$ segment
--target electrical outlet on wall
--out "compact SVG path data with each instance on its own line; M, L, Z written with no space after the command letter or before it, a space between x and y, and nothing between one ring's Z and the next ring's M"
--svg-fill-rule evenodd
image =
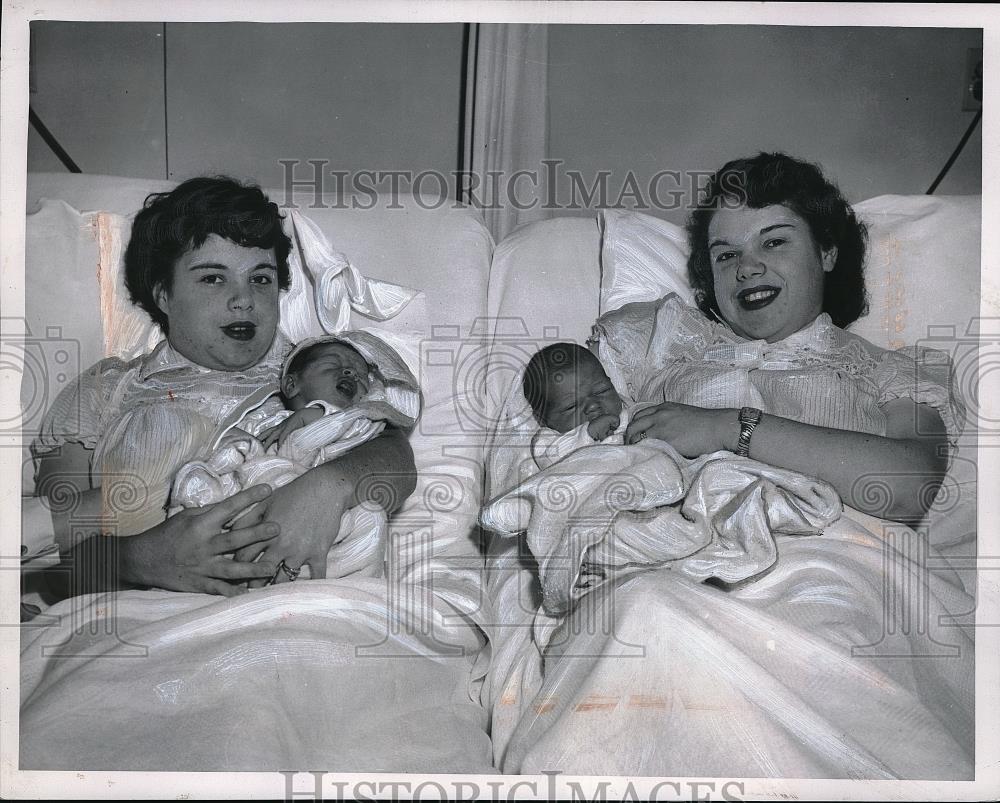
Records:
M962 107L963 111L975 111L980 109L982 105L983 87L983 48L968 48L963 88L963 102Z

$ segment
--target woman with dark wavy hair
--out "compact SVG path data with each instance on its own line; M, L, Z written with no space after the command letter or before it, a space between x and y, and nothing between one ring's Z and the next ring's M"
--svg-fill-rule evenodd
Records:
M955 504L945 491L920 535L894 522L921 520L944 476L947 444L956 440L961 404L950 392L948 360L931 350L886 351L843 329L864 310L864 230L841 195L815 166L779 154L763 154L729 163L715 174L690 223L690 272L700 308L686 305L675 295L622 307L599 318L594 333L601 363L626 401L653 403L635 412L625 434L629 443L655 438L705 465L760 472L761 481L744 487L718 473L715 488L685 497L680 512L693 527L711 521L713 541L733 556L742 554L742 538L755 527L791 522L789 529L774 533L774 562L763 576L735 584L699 582L668 563L597 585L560 621L544 651L533 699L505 748L501 766L505 772L615 773L634 776L971 779L975 772L974 638L960 617L976 605L949 572L927 571L941 559L934 549L936 532L951 538L944 513ZM843 514L817 532L767 477L771 466L796 472L815 489L817 478L835 487L844 503ZM718 516L707 497L723 488L732 493ZM765 500L763 522L755 506Z
M215 429L244 397L278 379L281 360L291 347L278 330L280 294L290 286L288 258L292 243L282 228L282 213L260 188L221 176L191 178L169 191L150 195L135 217L125 256L125 282L132 300L159 326L165 337L150 353L126 361L110 356L85 372L55 400L32 447L37 463L37 484L43 495L72 494L72 514L97 523L84 539L68 514L53 513L56 535L67 571L56 574L61 595L139 586L233 596L274 576L279 583L294 578L305 563L316 577L325 575L326 554L337 535L342 512L364 500L374 476L384 476L395 493L395 508L412 492L415 474L407 435L394 429L334 461L318 466L272 494L266 485L253 486L222 502L166 518L165 502L175 470L201 453ZM122 509L112 497L125 491L140 503ZM227 523L256 503L255 513L231 528ZM290 570L274 575L280 565Z
M926 513L945 475L948 443L957 433L947 365L920 352L888 352L843 329L867 311L863 271L867 233L838 189L813 165L776 152L730 161L711 177L705 196L689 220L689 274L700 312L682 305L675 295L648 304L633 304L604 316L594 329L603 362L618 367L617 383L637 400L658 402L635 415L626 435L630 442L647 437L665 440L689 458L723 449L828 481L852 508L897 521L918 522Z
M836 186L825 178L817 166L780 154L761 154L752 158L737 159L728 163L713 176L704 199L691 216L688 227L690 247L689 276L700 309L709 317L721 318L715 293L712 257L709 246L709 227L717 210L742 206L752 209L762 209L769 206L783 206L805 222L816 246L823 251L836 250L832 268L823 277L822 309L837 327L847 327L867 312L864 267L867 231Z

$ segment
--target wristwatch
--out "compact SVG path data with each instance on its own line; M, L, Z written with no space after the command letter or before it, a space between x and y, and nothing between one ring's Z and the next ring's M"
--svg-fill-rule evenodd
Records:
M752 407L742 407L739 413L740 431L737 447L735 454L739 456L749 457L749 448L752 435L762 416L762 410Z

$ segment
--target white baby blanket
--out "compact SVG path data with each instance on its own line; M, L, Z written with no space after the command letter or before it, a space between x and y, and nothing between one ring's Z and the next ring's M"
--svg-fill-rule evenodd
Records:
M734 584L755 577L770 568L777 558L774 534L818 534L841 515L842 505L834 489L821 481L721 451L689 462L665 442L651 439L633 445L597 444L579 449L500 495L486 506L480 519L486 528L511 535L527 530L527 544L538 562L544 608L549 615L564 613L587 589L580 574L603 576L608 580L642 569L669 565L696 581L711 578Z

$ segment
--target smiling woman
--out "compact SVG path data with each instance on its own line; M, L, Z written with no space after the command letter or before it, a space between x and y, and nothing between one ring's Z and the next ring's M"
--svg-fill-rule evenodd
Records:
M947 355L926 349L886 351L845 330L864 307L863 232L843 198L817 168L777 153L730 162L712 177L705 200L689 225L691 274L700 309L673 295L623 305L600 316L593 330L599 359L633 413L619 457L606 445L579 451L546 476L545 470L514 490L529 514L490 507L484 520L506 534L496 510L528 525L527 542L539 567L542 601L531 648L510 659L517 636L496 650L494 737L504 771L590 773L603 771L644 776L839 778L973 778L974 760L974 638L955 615L976 607L948 572L927 572L928 565L946 565L934 549L948 493L936 502L935 521L914 531L895 523L921 521L940 484L965 411L951 387ZM612 477L642 477L639 498L678 468L695 476L677 483L686 494L653 515L677 515L676 525L653 531L656 549L700 522L726 557L743 554L748 535L764 528L773 533L767 570L755 578L689 577L675 555L709 564L704 548L677 551L666 561L634 536L597 481L615 458ZM573 502L557 505L580 521L613 515L598 548L552 537L575 529L549 515L551 497L527 493L580 467ZM547 566L564 565L569 552L579 556L585 594L568 605L545 573ZM520 629L521 587L494 582L496 605ZM639 460L669 446L689 458L639 474ZM818 522L778 478L791 475L811 507L818 501L831 517ZM493 477L511 476L511 460L495 449ZM525 542L510 537L490 548L513 556ZM596 584L581 568L603 560L604 579ZM509 699L524 700L517 723L510 727ZM694 464L721 472L701 484ZM763 480L747 484L735 478L747 469ZM655 520L643 508L640 530ZM916 636L934 647L906 642Z
M775 205L759 209L743 208L718 210L709 223L710 250L715 297L722 316L737 333L750 340L762 339L773 342L787 337L815 320L822 311L822 288L825 275L833 270L837 255L836 246L823 250L813 241L807 222L785 206Z
M947 447L958 434L947 361L922 353L888 352L843 329L867 309L863 275L866 232L841 194L816 166L777 153L729 162L711 178L705 198L691 217L689 273L701 314L670 296L654 304L629 305L601 319L595 329L603 361L622 365L618 386L630 388L634 400L658 402L635 415L626 432L630 443L646 437L664 439L689 458L723 449L830 482L847 504L866 513L909 523L919 522L935 498L948 464Z
M766 318L780 321L784 334L744 334L749 339L780 340L826 312L837 327L847 327L865 313L867 306L863 269L866 247L866 231L837 187L814 165L779 154L761 154L756 157L732 160L713 176L704 199L691 216L688 228L690 249L689 274L699 308L710 317L724 320L736 329L738 325L720 308L724 299L742 293L737 306L749 312L766 306L784 290L793 289L799 296L793 301L785 300L784 315L773 309ZM716 293L716 277L725 278L728 274L732 283L728 292ZM792 288L779 286L785 270L797 276ZM766 325L754 315L744 318L756 328ZM758 289L765 294L752 300L745 297ZM727 273L722 266L731 268L736 273ZM817 261L823 273L815 270Z
M236 370L253 365L261 359L273 342L278 322L278 293L291 285L287 258L292 244L281 228L281 216L259 188L243 186L229 178L192 178L169 193L153 195L136 216L125 258L126 284L133 302L145 310L167 336L171 346L194 363L218 370Z
M149 197L135 219L128 254L128 286L133 298L168 336L146 353L133 358L105 358L81 374L53 404L32 447L39 463L38 492L59 500L62 564L51 577L70 580L72 598L53 604L45 613L54 627L28 629L22 651L20 766L45 769L278 770L288 766L330 766L347 771L482 771L490 767L489 744L470 684L482 636L464 621L440 626L465 598L467 579L442 579L442 559L427 560L425 533L394 530L389 543L387 520L411 496L416 480L409 433L421 411L419 391L403 357L376 335L358 332L323 337L320 356L343 358L334 391L370 391L357 408L294 431L275 460L235 477L249 439L236 432L248 407L276 392L289 343L276 329L289 249L279 209L260 190L223 179L198 179ZM179 494L164 508L172 484L184 469L228 451L231 485L202 499ZM418 522L433 514L437 541L463 549L478 492L472 472L467 486L460 467L462 507L446 516L413 500ZM308 233L322 233L315 224L291 212L304 264ZM400 397L410 405L394 419L367 420L368 412L391 408ZM415 587L434 572L435 597L414 594ZM401 555L404 570L386 578L383 567ZM476 223L470 242L489 239ZM330 430L351 428L335 445ZM328 388L311 386L303 394L321 396ZM353 448L329 456L345 440ZM413 615L403 630L392 624Z

